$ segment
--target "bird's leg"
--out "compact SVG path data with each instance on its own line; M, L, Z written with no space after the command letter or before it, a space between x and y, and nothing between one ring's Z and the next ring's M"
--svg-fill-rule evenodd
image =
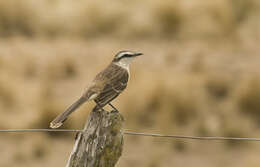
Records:
M104 107L101 107L99 103L96 103L96 105L93 110L93 112L95 112L99 110L100 108L102 111L106 111L102 108Z
M117 112L119 112L116 107L114 107L111 103L107 103Z

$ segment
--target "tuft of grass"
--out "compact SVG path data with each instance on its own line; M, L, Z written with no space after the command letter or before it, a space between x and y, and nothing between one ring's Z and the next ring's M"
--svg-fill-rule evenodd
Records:
M255 0L246 0L248 1L240 0L229 0L229 4L230 4L233 17L233 22L238 25L242 23L248 19L253 11L257 8L257 2L256 4Z
M232 84L230 80L226 77L222 75L216 75L214 76L210 76L206 79L205 86L206 90L209 95L217 100L223 100L229 96L231 91L232 91Z
M11 1L1 1L0 4L0 34L3 36L8 36L18 34L22 34L26 36L30 37L34 35L34 27L35 15L32 9L28 3L27 2L29 1L22 2L14 0L9 0Z
M168 85L162 83L165 81L161 81L154 85L150 91L149 95L145 95L141 98L145 99L144 103L140 105L137 99L128 99L125 105L130 107L128 107L126 112L132 116L126 118L135 118L129 121L135 121L135 124L139 127L146 127L144 128L152 127L157 125L161 125L161 129L162 128L169 130L173 129L175 127L184 127L188 125L196 118L199 107L197 103L197 99L193 99L195 95L191 95L187 92L191 91L192 88L187 85L183 87ZM136 112L132 112L131 104L136 104Z
M187 144L185 142L181 141L174 141L173 143L172 141L173 150L175 151L182 152L180 153L187 151Z
M47 155L47 151L45 146L41 144L38 144L33 147L32 153L34 158L37 159L42 159Z
M179 32L181 29L182 24L184 19L179 8L178 7L176 2L171 2L167 3L160 3L159 6L156 7L154 12L153 15L155 23L159 28L160 34L164 35L165 37L169 37L176 36Z
M48 66L46 70L47 74L47 78L54 81L57 80L73 79L78 74L78 70L76 65L75 60L74 60L70 58L66 58L62 59L59 59L58 63L57 61L51 62Z
M6 108L10 108L14 107L14 106L16 103L15 93L14 93L12 88L9 84L8 82L0 80L0 104L1 104Z
M191 120L195 118L197 114L197 108L196 100L191 97L185 95L176 91L171 93L169 100L170 98L169 105L170 103L172 108L171 113L173 114L171 114L174 121L175 122L180 126L185 126L189 124Z
M209 15L211 15L214 20L216 25L214 26L218 27L218 31L220 35L221 34L225 36L235 35L237 31L246 21L250 19L256 9L257 4L256 4L254 0L246 0L248 1L242 0L229 0L227 1L223 1L223 3L221 3L212 7L210 8L213 8L209 11Z
M103 0L97 1L81 1L77 2L71 1L50 1L38 0L40 1L25 0L21 2L16 0L0 1L0 35L7 37L19 35L27 37L39 37L56 38L63 37L92 38L113 35L124 37L126 33L128 38L175 38L181 35L188 38L209 35L209 36L218 34L227 35L231 34L247 22L251 16L259 16L259 7L256 0L237 0L217 1L217 3L206 3L202 1L195 1L191 6L175 1L169 0L165 1L137 2L119 2L112 5L107 1ZM193 36L190 32L194 33Z
M76 77L77 73L78 73L77 68L75 62L74 62L71 60L66 59L63 65L64 66L63 69L64 67L63 72L63 78L68 79L70 79Z
M88 8L83 11L81 15L82 17L86 18L87 22L83 23L81 23L81 27L79 27L79 31L82 36L85 37L95 37L101 35L109 35L114 34L114 33L119 31L122 26L126 23L127 19L126 14L122 12L119 10L114 10L108 9L105 7L100 7L99 5L95 4L91 4Z
M249 81L238 90L237 101L238 105L243 113L249 116L254 120L255 120L258 125L260 125L260 107L259 103L260 95L260 81L258 78L254 78Z

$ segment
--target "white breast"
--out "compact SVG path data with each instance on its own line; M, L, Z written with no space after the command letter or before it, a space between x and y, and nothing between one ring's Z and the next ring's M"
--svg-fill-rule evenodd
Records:
M115 62L114 64L120 66L122 68L126 69L128 73L129 77L130 80L130 72L129 67L129 63L124 63L123 61L121 62L120 60L119 62Z
M119 61L120 62L116 62L113 64L120 66L122 68L126 69L128 72L129 74L129 63L127 63Z

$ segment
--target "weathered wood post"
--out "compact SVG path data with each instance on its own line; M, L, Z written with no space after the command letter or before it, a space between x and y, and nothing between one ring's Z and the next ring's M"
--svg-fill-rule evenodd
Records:
M123 123L124 119L123 119L122 115L114 111L110 112L104 111L97 111L95 112L91 112L87 122L86 123L82 133L78 134L75 144L68 161L66 167L114 167L122 153L123 143Z

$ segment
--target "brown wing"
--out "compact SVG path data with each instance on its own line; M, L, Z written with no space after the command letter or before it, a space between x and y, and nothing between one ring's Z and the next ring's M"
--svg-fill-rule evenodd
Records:
M127 86L127 84L129 76L127 70L124 69L116 65L111 64L108 68L107 70L103 71L101 79L104 80L104 86L100 93L99 94L95 99L95 102L99 104L102 107L109 103L110 102L118 96ZM98 79L98 75L97 78L95 79Z

